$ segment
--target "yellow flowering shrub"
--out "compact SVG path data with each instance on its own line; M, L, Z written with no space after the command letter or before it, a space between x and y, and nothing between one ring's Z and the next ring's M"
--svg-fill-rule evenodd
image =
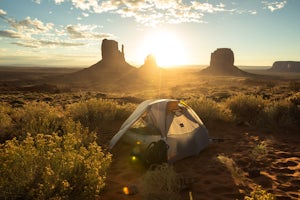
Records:
M0 142L4 140L8 137L9 137L8 130L9 129L11 128L12 124L12 120L10 116L10 115L12 108L8 104L4 103L0 103Z
M136 108L131 104L121 105L116 102L112 100L98 99L91 99L86 101L70 104L67 110L74 121L79 121L84 127L88 127L90 131L93 131L101 129L101 125L106 121L118 120L119 119L125 120L134 110Z
M269 193L260 186L258 186L251 192L250 196L246 196L245 195L244 200L276 200L276 198L273 194Z
M15 108L12 113L12 117L14 121L14 128L13 132L19 134L15 136L21 136L25 137L27 133L31 133L33 136L39 133L50 134L56 132L60 129L62 125L64 120L63 111L58 107L54 107L44 102L30 102L19 108Z
M111 162L111 154L103 152L102 148L97 145L95 141L91 141L84 145L83 139L80 135L68 133L62 136L55 134L48 135L42 134L38 134L35 136L28 135L22 142L15 139L9 140L0 145L0 199L92 199L99 194L105 185L106 172Z

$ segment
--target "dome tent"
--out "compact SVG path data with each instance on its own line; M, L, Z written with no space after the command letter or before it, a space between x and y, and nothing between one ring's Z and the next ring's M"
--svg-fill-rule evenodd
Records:
M146 146L152 142L164 139L169 146L168 153L168 162L174 162L183 158L197 154L209 144L209 137L208 132L201 120L193 110L186 104L184 102L172 99L158 99L156 100L147 100L141 103L123 124L117 134L111 139L109 147L110 151L114 147L121 138L130 143L134 144L138 142Z

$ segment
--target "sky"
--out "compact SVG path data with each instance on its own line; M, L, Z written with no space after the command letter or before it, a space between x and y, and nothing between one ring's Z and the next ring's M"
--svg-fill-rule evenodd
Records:
M275 61L282 60L300 61L300 0L196 0L192 1L178 0L115 0L111 1L87 0L0 0L0 65L11 66L70 67L88 67L101 60L101 43L104 38L116 40L119 44L119 49L124 44L126 62L136 66L142 65L147 55L152 54L156 57L157 62L160 66L181 65L209 65L211 53L218 48L232 48L235 58L235 66L271 66Z

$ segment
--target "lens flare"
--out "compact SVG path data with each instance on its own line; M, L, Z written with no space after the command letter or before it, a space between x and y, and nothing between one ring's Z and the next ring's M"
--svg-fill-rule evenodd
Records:
M123 192L125 195L129 195L130 191L129 193L129 188L125 186L124 188L123 186Z
M132 156L131 159L132 161L136 161L137 160L136 156Z

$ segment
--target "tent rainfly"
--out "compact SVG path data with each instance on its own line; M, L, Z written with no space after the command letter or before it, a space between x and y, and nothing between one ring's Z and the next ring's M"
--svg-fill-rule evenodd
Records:
M115 146L120 139L128 142L134 144L138 142L146 146L152 142L164 139L169 146L168 153L168 162L174 162L193 155L197 155L202 150L209 144L209 137L208 132L201 120L193 110L188 105L181 101L172 99L158 99L156 100L147 100L141 103L123 124L117 134L111 139L109 147L110 151Z

